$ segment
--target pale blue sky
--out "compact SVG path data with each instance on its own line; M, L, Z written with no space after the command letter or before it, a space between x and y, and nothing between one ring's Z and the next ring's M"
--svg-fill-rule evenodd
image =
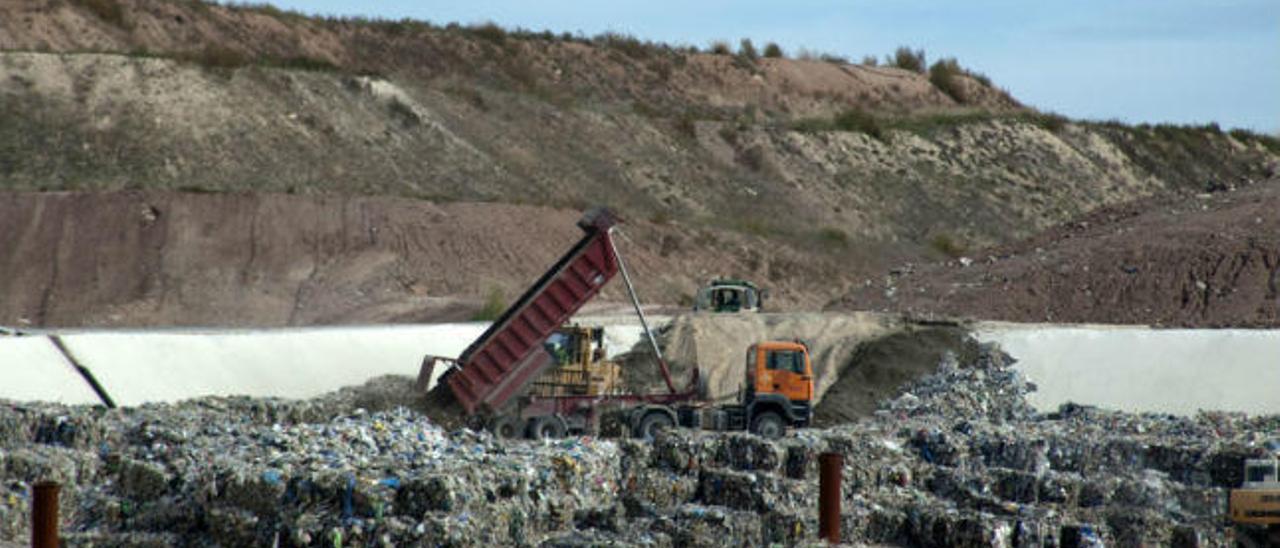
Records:
M493 21L505 27L597 34L606 31L622 32L648 40L704 46L716 39L735 44L745 36L760 45L773 40L790 52L801 48L844 55L856 61L866 54L885 55L901 44L925 49L930 59L953 55L965 66L984 73L1025 103L1080 119L1117 119L1127 122L1219 123L1225 127L1241 127L1272 133L1280 131L1280 0L1085 0L1063 1L1011 0L919 0L673 1L476 0L467 2L391 1L368 3L334 0L282 0L273 4L305 13L419 19L438 24Z

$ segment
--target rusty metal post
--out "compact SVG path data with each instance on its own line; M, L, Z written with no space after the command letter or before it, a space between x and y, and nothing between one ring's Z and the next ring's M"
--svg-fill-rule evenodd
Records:
M52 481L42 481L35 484L33 488L32 525L32 548L57 548L59 544L58 527L59 499L59 484Z
M841 508L843 455L839 453L823 453L819 456L820 470L819 503L819 538L833 544L840 543L840 524Z

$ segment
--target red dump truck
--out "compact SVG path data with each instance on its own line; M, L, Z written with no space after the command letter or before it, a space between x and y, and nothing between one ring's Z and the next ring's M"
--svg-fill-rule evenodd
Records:
M622 221L607 207L589 210L577 224L586 234L456 359L427 356L418 382L428 382L437 368L446 367L440 378L475 425L487 428L499 436L545 438L597 431L603 412L618 412L632 435L649 438L659 429L679 426L729 430L749 430L770 437L781 436L787 427L807 427L812 415L813 382L808 350L801 342L761 342L750 347L745 370L746 384L738 403L713 406L699 397L699 367L692 367L690 377L682 387L677 387L641 309L625 265L613 242L613 230ZM556 361L543 344L620 271L668 391L648 394L543 395L531 394L529 388Z

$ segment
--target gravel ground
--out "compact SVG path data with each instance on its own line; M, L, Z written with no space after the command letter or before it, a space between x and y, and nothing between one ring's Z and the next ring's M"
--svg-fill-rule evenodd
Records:
M1115 545L1227 545L1232 538L1223 518L1227 488L1239 482L1241 460L1275 448L1280 418L1207 413L1191 418L1129 414L1069 405L1052 414L1036 414L1024 400L1031 387L994 348L985 347L968 364L946 359L936 374L915 380L866 419L826 429L801 430L773 443L749 434L671 431L650 442L579 437L549 442L498 442L485 433L445 430L415 409L413 398L391 378L310 401L216 398L122 410L44 405L0 405L0 539L27 539L30 484L45 477L63 482L62 521L66 545L378 546L389 545L611 545L706 546L804 543L816 538L817 454L833 450L845 455L843 537L847 543L909 546L1070 545L1097 541Z

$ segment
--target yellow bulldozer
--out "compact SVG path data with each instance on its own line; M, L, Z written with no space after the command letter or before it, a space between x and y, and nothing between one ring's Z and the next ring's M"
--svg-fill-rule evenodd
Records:
M1236 525L1236 539L1239 546L1252 547L1280 546L1280 475L1278 471L1280 460L1270 459L1246 459L1244 466L1244 477L1241 487L1231 491L1229 498L1229 517Z

